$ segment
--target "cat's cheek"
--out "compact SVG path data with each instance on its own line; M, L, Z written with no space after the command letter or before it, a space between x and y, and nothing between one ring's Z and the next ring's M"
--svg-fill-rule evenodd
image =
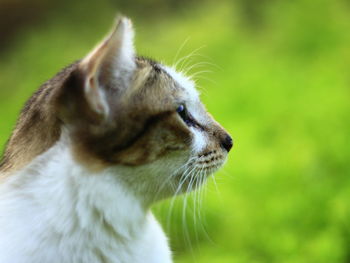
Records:
M149 130L146 134L137 140L128 148L122 151L116 152L112 158L112 159L115 164L119 164L131 166L138 166L151 163L163 158L170 156L175 152L187 152L190 147L189 143L191 135L188 130L176 127L170 117L170 119L163 122Z
M155 162L160 159L165 158L169 156L175 152L183 152L188 150L188 145L181 139L176 137L170 133L166 134L155 134L148 136L146 136L138 141L131 147L123 151L116 153L114 157L115 164L119 164L131 166L139 166Z
M195 128L191 128L192 136L192 143L191 148L192 146L192 151L196 154L200 153L201 152L206 148L208 139L204 132L201 131Z

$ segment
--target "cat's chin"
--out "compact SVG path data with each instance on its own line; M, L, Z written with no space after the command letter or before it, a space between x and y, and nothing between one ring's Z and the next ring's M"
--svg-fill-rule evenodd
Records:
M206 181L208 177L212 175L216 172L223 166L226 161L226 156L220 156L220 158L216 158L210 157L210 161L206 160L209 158L202 158L205 156L198 156L191 162L186 166L182 172L180 172L175 176L176 180L173 195L188 193L202 186Z

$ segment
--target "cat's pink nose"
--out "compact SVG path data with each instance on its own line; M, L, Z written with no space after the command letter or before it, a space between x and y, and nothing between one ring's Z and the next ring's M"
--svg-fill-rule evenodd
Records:
M226 134L222 140L221 143L221 147L227 151L228 152L229 152L233 145L233 141L231 137L229 136L231 135Z

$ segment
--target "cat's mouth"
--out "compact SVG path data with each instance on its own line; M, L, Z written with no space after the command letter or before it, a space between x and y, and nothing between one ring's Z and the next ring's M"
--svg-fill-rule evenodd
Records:
M206 153L195 156L189 159L188 163L184 166L183 170L178 174L178 191L181 187L182 191L180 192L189 192L195 189L203 184L209 176L213 174L222 167L226 160L226 156L223 154L216 151L211 151Z
M208 176L214 173L222 167L226 160L226 156L223 155L214 150L214 151L209 152L198 156L194 161L192 165L196 168L194 169L198 171L201 176Z
M223 154L219 153L215 150L214 151L210 151L203 154L198 155L196 159L195 157L191 165L192 165L197 172L202 176L208 176L212 174L218 170L225 162L226 158Z

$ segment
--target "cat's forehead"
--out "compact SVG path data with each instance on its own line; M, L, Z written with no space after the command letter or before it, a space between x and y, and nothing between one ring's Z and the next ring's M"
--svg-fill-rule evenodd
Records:
M195 83L189 78L180 72L176 71L173 67L166 66L154 60L148 58L142 57L137 57L137 61L141 68L146 66L150 67L153 74L149 74L154 79L161 78L163 84L167 82L171 82L175 85L168 85L175 87L182 95L181 97L187 101L197 102L199 99L199 94L195 87Z
M195 83L190 79L184 75L180 72L176 71L174 68L162 65L163 66L161 66L164 71L171 76L171 77L180 87L184 89L184 90L188 95L188 99L194 102L198 101L199 100L199 96L198 92L195 87Z

